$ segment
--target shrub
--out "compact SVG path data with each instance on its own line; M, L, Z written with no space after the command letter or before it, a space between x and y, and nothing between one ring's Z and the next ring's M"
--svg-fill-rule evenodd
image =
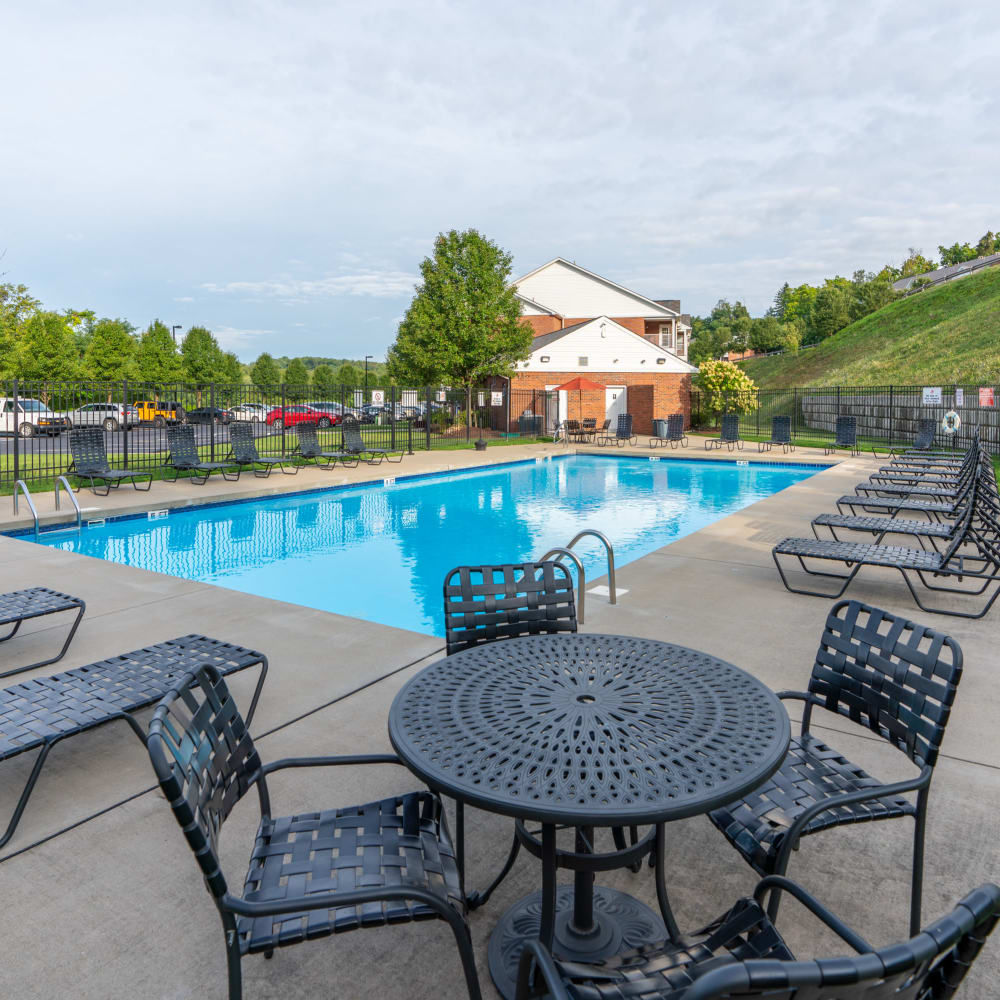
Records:
M721 413L731 413L746 414L752 412L757 402L757 387L750 377L733 363L726 361L707 360L701 363L698 376L694 380L696 388L700 389L703 395L703 409L711 413L716 420Z

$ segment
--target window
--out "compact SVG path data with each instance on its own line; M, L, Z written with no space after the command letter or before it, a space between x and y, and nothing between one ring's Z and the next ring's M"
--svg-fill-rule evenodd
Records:
M685 334L682 332L678 332L677 337L676 349L678 354L685 354Z
M585 367L589 365L588 357L584 356L578 357L578 366Z
M661 324L659 328L660 336L660 346L670 349L673 349L673 335L671 327L669 324Z

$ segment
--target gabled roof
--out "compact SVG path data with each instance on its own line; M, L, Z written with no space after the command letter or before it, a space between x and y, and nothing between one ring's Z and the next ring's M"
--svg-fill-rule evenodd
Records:
M679 315L678 311L667 307L655 300L649 298L628 288L601 276L561 257L557 257L522 276L510 284L516 289L524 281L555 264L560 264L609 287L619 292L641 301L651 308L651 313L673 317Z
M535 337L532 342L532 351L542 348L583 327L594 321L588 319L556 331Z
M560 313L526 296L515 290L515 297L526 303L527 303L544 313L561 318L563 317Z

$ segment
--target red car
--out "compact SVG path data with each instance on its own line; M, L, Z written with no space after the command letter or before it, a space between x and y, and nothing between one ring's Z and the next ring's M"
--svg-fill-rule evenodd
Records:
M304 405L294 405L292 406L278 407L268 412L265 419L268 426L279 431L282 427L291 427L301 423L314 423L320 428L329 428L335 421L331 415Z

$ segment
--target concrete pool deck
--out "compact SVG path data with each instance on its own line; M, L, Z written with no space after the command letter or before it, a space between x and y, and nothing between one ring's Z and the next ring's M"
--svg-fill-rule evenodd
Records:
M54 749L15 837L0 854L5 902L0 917L7 958L0 970L0 995L19 999L50 996L202 998L226 995L222 930L195 863L167 806L153 784L147 755L126 727L105 726ZM261 746L264 757L388 750L385 719L392 697L406 679L441 652L439 639L67 553L14 538L0 538L6 589L45 584L86 599L88 612L66 660L40 676L195 630L266 652L272 663L255 724ZM619 569L618 586L629 591L615 607L590 594L584 631L629 633L694 646L742 666L776 689L805 687L830 601L787 594L775 573L769 549L782 536L808 533L808 520L872 471L870 458L840 459L837 465ZM980 623L921 613L899 577L874 571L859 578L849 594L953 634L965 652L965 671L931 792L924 902L925 922L946 912L969 888L1000 877L996 814L1000 803L1000 694L995 679L998 612ZM444 925L424 923L339 936L279 951L271 962L253 956L244 961L245 997L461 998L465 994L456 951ZM877 945L906 937L911 824L899 821L843 828L806 839L789 872ZM668 882L682 929L712 918L753 886L756 877L703 816L668 827ZM284 813L371 800L417 784L404 770L384 767L291 773L272 786L275 811ZM474 451L414 455L398 465L229 483L252 492L310 489L350 475L352 482L484 463ZM495 997L486 966L487 937L502 912L541 882L536 861L522 855L510 877L471 919L484 996ZM887 781L913 772L897 753L838 718L817 713L813 728L825 730L837 748ZM510 821L470 811L468 886L481 886L499 865L509 845ZM228 878L238 888L257 822L252 796L230 818L222 843ZM109 497L96 516L221 497L200 488L155 483L152 493ZM791 902L785 902L778 924L800 956L843 951ZM993 999L1000 972L1000 940L991 940L959 997ZM46 619L3 653L12 664L33 661L61 638L63 625ZM1 765L0 808L7 816L33 762L27 754ZM646 868L638 875L617 871L598 880L654 903L653 883ZM485 459L511 460L565 452L562 445L493 448ZM792 456L764 455L764 460L829 463L832 459L802 448ZM688 450L656 449L659 458L706 457L694 440ZM255 676L233 677L236 697L246 706ZM651 453L642 441L637 449L597 449L598 454ZM756 460L754 446L722 459Z

